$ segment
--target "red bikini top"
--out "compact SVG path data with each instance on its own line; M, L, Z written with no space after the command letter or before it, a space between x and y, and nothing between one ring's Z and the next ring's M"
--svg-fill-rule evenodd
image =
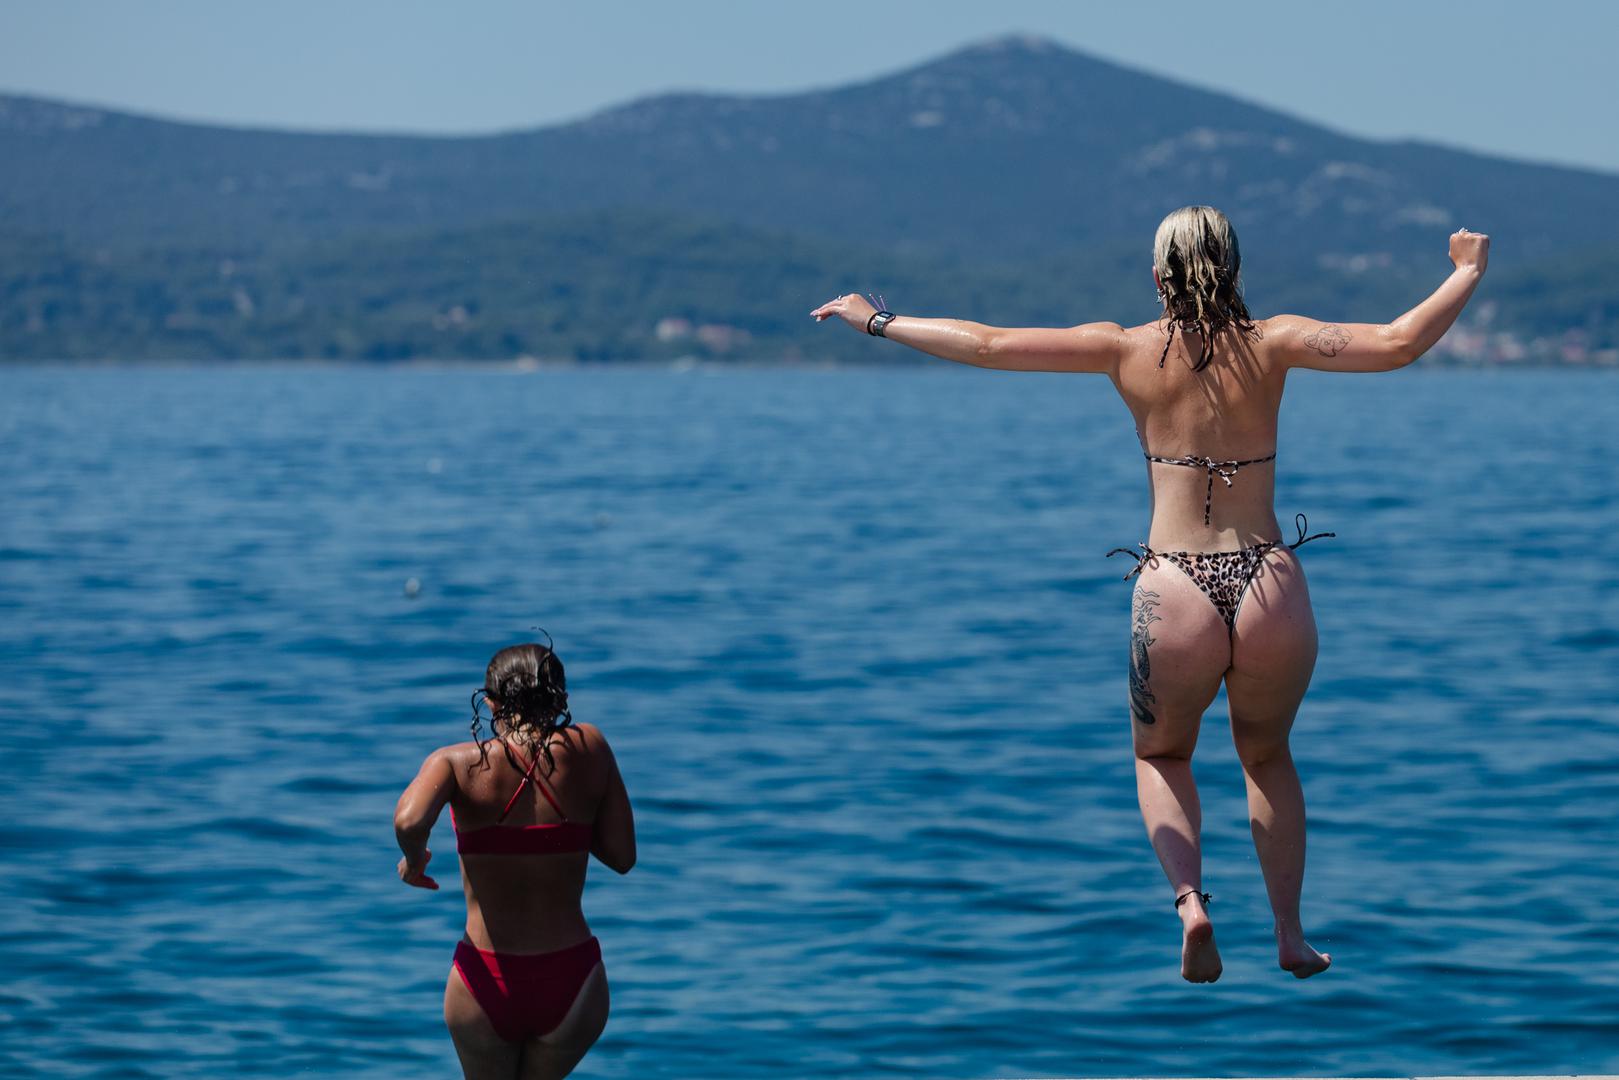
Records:
M456 825L453 806L451 810L452 827L456 830L458 854L520 855L588 852L592 846L593 828L590 824L570 822L547 784L535 771L539 759L537 755L526 767L518 786L506 804L496 824L462 832ZM562 822L528 825L500 825L511 811L522 791L531 782L561 818ZM502 745L521 763L522 757L502 740Z

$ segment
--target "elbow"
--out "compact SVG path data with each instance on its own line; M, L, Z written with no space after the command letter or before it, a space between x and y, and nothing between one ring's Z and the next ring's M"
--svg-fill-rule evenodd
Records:
M621 875L627 874L636 864L638 855L636 846L632 838L626 849L619 853L615 861L611 864L611 868Z
M612 847L597 850L595 854L601 862L621 876L627 874L635 865L637 861L637 852L633 839L626 847L619 849Z
M395 813L394 824L396 838L402 849L425 844L430 832L430 826L418 816L402 808Z
M1384 328L1382 335L1382 370L1395 370L1410 365L1426 351L1397 325L1391 325Z
M971 365L987 368L999 367L999 360L1002 353L1002 342L999 336L991 332L986 332L976 335L971 355L966 359Z

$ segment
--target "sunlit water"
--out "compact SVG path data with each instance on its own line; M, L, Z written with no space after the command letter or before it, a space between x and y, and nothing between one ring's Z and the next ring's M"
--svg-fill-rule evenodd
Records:
M439 1001L461 915L458 893L407 890L394 879L393 799L427 750L465 735L465 702L491 652L544 624L570 667L576 716L601 724L615 744L637 808L642 862L626 879L595 867L586 902L614 985L613 1020L582 1074L630 1077L1361 1074L1618 1071L1619 566L1608 549L1619 528L1619 378L1562 372L1295 378L1280 440L1278 511L1339 535L1304 550L1324 644L1295 740L1312 814L1305 921L1336 966L1306 984L1277 971L1237 766L1217 702L1197 758L1224 978L1207 988L1177 978L1178 922L1135 810L1124 688L1128 587L1103 551L1144 537L1145 475L1128 418L1104 380L954 372L379 371L283 368L0 371L0 750L5 784L0 1061L5 1075L440 1077L455 1072ZM437 835L435 870L454 879L453 840Z

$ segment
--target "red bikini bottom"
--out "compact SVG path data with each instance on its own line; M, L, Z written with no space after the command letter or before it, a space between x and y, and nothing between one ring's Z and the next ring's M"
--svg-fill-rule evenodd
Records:
M592 971L602 962L598 938L592 938L561 950L537 954L505 954L480 950L462 940L455 949L453 965L469 992L486 1014L498 1036L513 1043L548 1034L561 1024Z

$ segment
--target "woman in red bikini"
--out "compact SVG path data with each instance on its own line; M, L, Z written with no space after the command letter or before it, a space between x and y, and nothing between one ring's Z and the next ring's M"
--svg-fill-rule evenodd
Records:
M1153 508L1149 535L1136 558L1129 692L1139 803L1153 847L1169 879L1183 928L1181 975L1193 983L1217 980L1222 968L1202 891L1199 801L1190 766L1202 715L1225 683L1235 744L1245 776L1252 832L1273 913L1279 965L1301 979L1327 969L1331 958L1307 944L1298 911L1305 859L1305 804L1289 748L1289 732L1313 671L1318 641L1303 569L1293 549L1307 540L1301 514L1297 542L1284 543L1273 508L1277 423L1286 375L1292 367L1348 372L1384 371L1408 365L1434 345L1460 314L1486 267L1489 237L1462 229L1449 238L1453 271L1430 297L1389 324L1329 324L1289 314L1254 321L1242 300L1237 236L1224 215L1211 207L1186 207L1167 216L1156 231L1152 272L1164 308L1160 320L1131 328L1099 322L1065 329L1004 329L955 320L899 317L851 293L811 312L948 360L985 368L1106 374L1132 413L1147 465Z
M473 739L431 753L399 800L394 820L402 855L397 872L404 883L429 890L439 887L427 874L429 833L445 805L450 806L467 906L466 932L457 946L444 997L444 1014L466 1078L537 1078L567 1076L598 1038L608 1018L609 992L599 946L581 911L581 895L591 854L622 875L636 860L634 824L626 789L607 741L594 726L570 721L563 665L547 645L523 644L500 650L489 663L483 688L474 695ZM491 737L480 740L479 697L491 710Z

